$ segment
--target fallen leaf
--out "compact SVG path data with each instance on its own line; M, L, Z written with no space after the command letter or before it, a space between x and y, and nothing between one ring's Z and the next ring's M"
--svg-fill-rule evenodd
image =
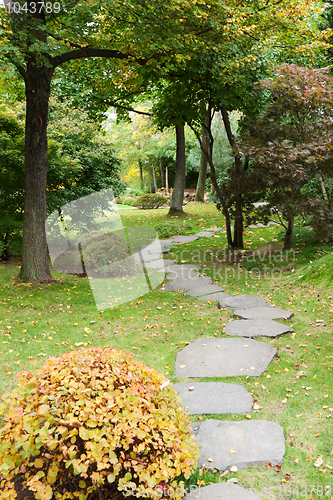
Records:
M238 470L238 469L235 465L230 468L230 472L237 472Z
M236 452L236 450L232 449L230 451L231 454L235 454Z
M162 390L168 386L170 384L170 380L165 381L160 387L160 390Z
M220 477L222 477L226 476L229 472L228 468L227 470L225 470L221 475L220 473Z
M318 468L319 467L323 464L323 459L320 455L316 461L315 461L313 465Z
M276 472L280 472L282 467L279 465L275 465L274 468Z
M193 391L194 389L194 387L192 386L191 387L190 386L188 390L190 391Z
M264 407L260 407L257 403L254 403L253 408L254 410L258 410L263 408Z
M288 473L285 474L286 479L291 479L292 477L292 475Z
M209 462L213 462L213 459L212 458L208 458L207 461Z
M232 478L227 481L229 483L234 483L234 484L238 483L238 479L236 478Z

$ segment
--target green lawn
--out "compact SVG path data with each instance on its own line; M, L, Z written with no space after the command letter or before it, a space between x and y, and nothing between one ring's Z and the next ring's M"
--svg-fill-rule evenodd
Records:
M299 227L293 252L268 256L233 264L224 261L225 232L210 239L202 238L190 244L177 246L171 255L180 263L200 262L205 273L210 276L230 294L258 294L267 298L277 306L294 311L295 315L291 322L295 332L275 339L258 339L278 348L278 356L261 377L229 377L209 379L242 384L252 395L260 409L252 412L252 419L266 419L280 423L285 432L286 450L281 472L271 467L255 467L226 474L199 469L186 484L204 484L236 478L241 486L255 489L261 499L310 498L310 485L316 485L311 497L321 496L321 489L328 485L333 485L333 302L332 295L333 265L332 245L317 243L306 229ZM231 312L217 309L216 305L203 303L179 293L153 291L133 301L103 312L97 310L87 279L53 272L54 283L38 287L14 281L20 264L0 262L0 357L1 365L0 392L8 392L16 385L15 375L22 370L32 370L38 367L50 356L58 356L67 351L89 346L110 346L134 352L137 357L167 376L174 382L184 380L173 378L175 357L184 346L202 336L221 336L221 328L231 319ZM193 226L192 234L213 225L224 228L223 217L213 204L192 204L186 206L187 219ZM134 210L121 210L123 225L152 226L164 220L166 208L152 211ZM245 229L246 248L254 248L266 241L280 241L280 227L271 226L267 228ZM222 420L245 420L246 415L214 415L201 418L218 418ZM272 495L262 493L263 489L270 487ZM324 497L333 499L333 493ZM300 371L306 375L297 376Z

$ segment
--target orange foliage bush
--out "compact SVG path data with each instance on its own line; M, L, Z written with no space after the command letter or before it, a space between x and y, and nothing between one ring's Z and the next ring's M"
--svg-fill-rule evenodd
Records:
M1 413L5 412L4 427L0 429L0 499L16 499L14 480L19 477L24 487L35 494L36 499L45 500L89 499L98 494L100 498L107 498L109 492L129 488L137 497L140 489L144 488L152 496L152 488L161 483L177 486L177 479L182 473L187 478L196 464L199 453L191 435L188 418L176 391L165 377L135 358L133 354L111 348L92 348L67 353L58 358L50 358L39 370L19 374L19 385L11 394L3 395L4 403L0 405ZM174 498L179 499L179 488L174 490Z

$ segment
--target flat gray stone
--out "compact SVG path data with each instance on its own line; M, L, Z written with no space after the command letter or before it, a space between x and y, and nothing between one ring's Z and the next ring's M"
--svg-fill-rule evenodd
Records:
M231 296L233 297L222 299L219 303L219 308L238 309L248 309L261 306L264 307L270 307L271 303L262 297L253 295L249 295L243 294L244 295Z
M276 355L277 349L265 343L250 339L234 338L207 338L203 337L186 347L177 354L175 365L175 377L220 377L245 375L252 376L260 376L274 357Z
M201 487L202 486L191 485L189 493L183 497L183 500L260 500L260 498L254 493L248 489L243 488L238 485L232 483L224 482L220 482Z
M198 276L200 267L196 265L173 265L169 266L165 266L165 272L167 272L167 279L177 279L186 278L191 277L189 278L194 278Z
M194 235L192 236L188 236L178 235L170 238L171 242L178 243L189 243L194 241L198 239L198 237Z
M281 465L285 451L284 433L282 427L277 423L263 420L243 421L238 422L214 420L206 420L202 422L191 423L191 426L197 442L200 446L200 452L199 463L220 470L225 470L234 465L239 469L243 469L249 467L257 465L265 465L269 462L273 465ZM232 450L237 453L231 453Z
M162 246L161 249L155 248L153 248L149 250L149 254L153 255L163 253L169 253L171 251L170 247L168 247Z
M186 410L191 414L225 414L229 413L242 414L246 414L250 413L252 409L253 399L247 390L243 387L239 385L219 382L200 382L196 383L177 383L172 385L179 393L183 400L183 404Z
M214 234L214 232L202 231L199 232L194 235L200 237L204 237L208 238L213 236Z
M160 238L159 243L162 247L166 247L167 248L174 243L172 239L171 241L171 238L167 238L169 239L161 239Z
M295 331L293 329L283 324L270 319L257 319L255 320L237 320L229 322L224 329L223 332L232 335L240 336L245 337L276 337L288 333Z
M144 262L144 266L147 268L158 269L160 269L175 262L175 261L168 259L156 259L158 260L153 260L150 262Z
M184 270L178 274L177 278L175 278L175 273L170 273L166 275L166 279L170 280L174 279L193 278L199 277L203 277L204 276L197 271L191 270Z
M243 309L235 310L233 316L238 318L245 319L289 319L294 316L293 312L288 311L273 307L256 307L249 309Z
M211 228L213 227L209 228L205 231L212 232L222 232L225 230L222 228Z
M227 297L231 297L230 295L224 292L219 292L215 293L198 297L199 300L204 301L216 302Z
M186 291L195 288L209 284L211 284L212 280L211 278L207 277L199 277L195 278L189 278L177 279L168 283L163 286L164 290L169 291L173 291L182 290Z
M185 293L185 295L192 296L192 297L208 295L217 292L222 292L225 290L216 285L205 285L203 286L194 288Z

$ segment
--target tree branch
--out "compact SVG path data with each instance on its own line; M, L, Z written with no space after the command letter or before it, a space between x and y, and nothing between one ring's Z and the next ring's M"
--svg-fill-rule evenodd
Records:
M29 80L28 79L28 74L23 67L19 64L14 62L12 59L10 55L5 55L5 56L10 62L12 64L15 66L25 81Z
M105 104L109 105L110 107L114 107L126 110L126 111L130 111L134 112L138 114L149 116L153 116L153 114L151 113L135 110L134 108L122 105L116 103L111 101L103 100L102 102Z
M117 50L102 49L90 48L81 48L83 49L74 50L60 55L52 58L50 60L54 68L64 63L74 59L78 59L94 57L101 57L119 59L126 59L132 57L131 54L125 54ZM135 58L135 60L138 64L143 65L148 61L148 58ZM154 55L153 58L158 56Z

